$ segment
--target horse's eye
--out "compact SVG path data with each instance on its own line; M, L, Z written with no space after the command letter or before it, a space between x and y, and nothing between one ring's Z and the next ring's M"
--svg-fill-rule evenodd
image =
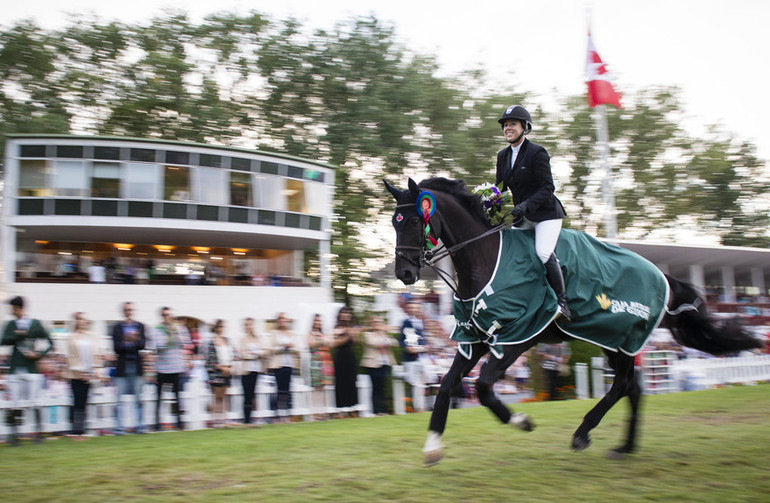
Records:
M415 216L410 219L410 224L411 224L415 225L420 223L420 221L419 217Z

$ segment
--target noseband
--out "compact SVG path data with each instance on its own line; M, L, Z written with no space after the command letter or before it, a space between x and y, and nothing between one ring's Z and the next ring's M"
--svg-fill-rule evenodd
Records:
M396 256L402 258L412 265L420 269L425 265L429 265L430 256L433 255L432 251L427 249L427 241L424 241L422 246L406 245L397 245L395 248L396 252ZM404 254L402 250L418 251L420 254L416 261L405 254ZM396 205L396 208L403 208L407 207L414 208L414 203L408 203ZM425 227L425 223L423 220L423 230L420 234L424 234Z

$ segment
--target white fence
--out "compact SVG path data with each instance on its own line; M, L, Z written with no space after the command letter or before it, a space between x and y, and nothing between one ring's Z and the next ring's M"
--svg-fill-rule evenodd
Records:
M675 361L671 371L680 384L680 388L685 390L694 389L706 389L724 384L745 383L755 383L761 381L770 381L770 354L724 358L688 359Z
M357 378L358 404L354 407L340 409L334 406L335 394L333 386L326 386L326 403L331 405L322 410L311 409L310 395L312 388L304 384L300 377L293 377L291 385L292 405L289 415L306 419L313 414L328 414L354 411L365 417L372 415L371 380L367 374L359 374ZM211 389L203 380L190 379L185 384L180 396L184 427L191 430L207 428L213 418L207 407L212 401ZM109 385L93 387L89 394L86 429L87 433L110 431L116 427L115 419L116 387ZM46 432L67 432L71 430L69 409L72 405L72 397L68 390L54 397L49 393L35 405L42 409L42 429ZM277 412L271 409L271 399L276 393L275 381L272 375L260 374L256 391L256 405L251 417L259 421L275 417ZM242 387L239 379L233 379L233 384L228 390L226 417L228 421L239 422L243 421L243 402ZM143 407L143 426L155 425L157 386L153 383L145 383L141 396ZM174 401L174 395L169 389L162 393L160 421L164 424L176 424L175 416L171 412L171 405ZM122 395L124 427L136 427L135 399L134 395ZM394 371L393 388L394 412L403 413L404 385L397 367ZM35 431L36 425L31 411L33 403L22 403L17 407L24 411L24 419L19 430L20 434ZM5 420L6 413L11 404L0 396L0 438L10 432Z
M650 366L651 358L646 358L644 362L647 366L642 369L642 383L645 394L652 394L713 388L720 385L741 383L748 384L764 381L770 381L770 355L764 354L724 358L691 358L680 360L659 357ZM613 376L611 370L606 369L604 358L592 358L590 373L594 385L589 390L589 366L581 362L575 365L576 393L578 398L588 398L591 394L596 398L603 396L611 385Z

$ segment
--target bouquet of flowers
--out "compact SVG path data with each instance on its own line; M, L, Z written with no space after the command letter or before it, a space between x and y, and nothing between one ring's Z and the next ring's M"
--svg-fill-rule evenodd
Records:
M501 224L509 210L508 206L512 205L512 197L510 191L502 189L502 183L498 186L488 183L484 183L473 188L472 192L480 197L482 203L482 207L487 218L493 225L497 225Z

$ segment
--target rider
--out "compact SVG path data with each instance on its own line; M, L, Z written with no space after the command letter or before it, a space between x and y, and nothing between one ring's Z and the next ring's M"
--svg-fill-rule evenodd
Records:
M534 229L536 251L546 270L547 281L556 295L560 313L567 321L571 321L571 313L567 303L564 278L557 258L554 252L560 232L565 211L559 199L555 196L549 156L545 149L523 137L532 131L532 119L528 111L520 105L514 105L507 108L498 121L502 127L503 134L510 145L497 153L496 184L503 182L503 188L510 188L515 206L512 212L514 227L525 229Z

